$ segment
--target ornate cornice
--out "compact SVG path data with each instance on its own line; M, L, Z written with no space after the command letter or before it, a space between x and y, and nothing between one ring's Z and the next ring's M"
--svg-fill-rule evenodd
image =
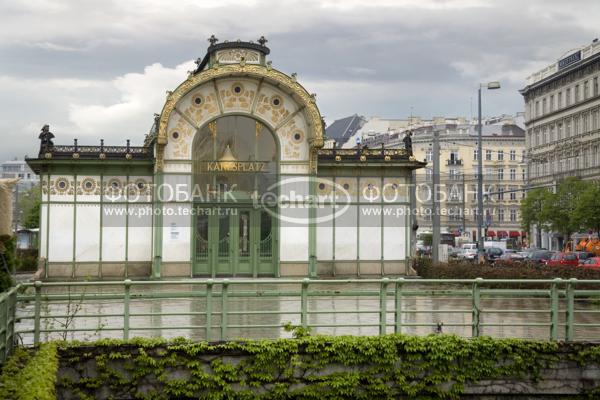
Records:
M322 148L324 134L322 120L314 98L293 78L268 66L245 64L229 64L227 65L216 65L195 75L191 75L172 92L168 94L167 99L160 115L157 143L160 148L168 143L167 126L170 116L178 102L193 89L212 80L234 76L247 76L259 79L263 78L278 85L294 95L295 99L303 105L309 126L310 133L308 138L312 148Z

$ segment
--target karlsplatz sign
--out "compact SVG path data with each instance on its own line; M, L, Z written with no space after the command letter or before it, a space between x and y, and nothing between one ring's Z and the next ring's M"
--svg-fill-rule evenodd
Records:
M205 162L205 171L208 172L267 172L267 162L258 162L250 161L246 162L236 161L216 161L212 162Z
M560 70L565 68L577 62L581 61L581 51L576 51L578 52L573 53L566 57L558 61L558 69Z

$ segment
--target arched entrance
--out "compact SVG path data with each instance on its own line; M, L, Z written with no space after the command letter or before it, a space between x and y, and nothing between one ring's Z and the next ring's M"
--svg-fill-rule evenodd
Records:
M273 191L278 180L280 151L276 136L260 121L244 115L226 115L205 124L196 134L192 145L194 218L193 231L193 274L215 276L274 276L277 271L278 230L276 205L269 206L260 200L267 191Z

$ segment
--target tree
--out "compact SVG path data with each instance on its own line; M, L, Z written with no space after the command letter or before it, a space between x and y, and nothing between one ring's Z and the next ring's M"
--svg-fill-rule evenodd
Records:
M600 238L600 184L599 182L588 184L579 197L579 200L574 210L574 218L579 224L581 228L593 230L597 232Z
M544 216L542 213L543 207L550 195L547 189L541 188L537 188L528 192L525 199L521 203L521 224L523 229L527 232L531 232L531 229L534 225L538 227L538 231L546 225L547 221L543 218Z
M580 220L576 217L575 210L580 201L580 197L588 185L578 178L571 177L564 180L559 184L556 193L550 193L543 203L541 214L541 219L547 222L552 230L561 233L565 240L569 240L572 233L580 230Z
M40 208L40 186L36 185L30 189L20 194L19 197L18 209L21 213L20 224L28 229L39 228Z

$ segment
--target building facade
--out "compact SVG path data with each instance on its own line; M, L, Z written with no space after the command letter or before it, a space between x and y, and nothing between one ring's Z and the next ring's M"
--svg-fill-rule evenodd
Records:
M21 211L18 206L21 196L28 195L28 191L39 184L39 178L36 174L27 164L24 160L16 160L7 161L0 164L0 178L13 179L19 179L19 180L12 190L12 201L13 219L14 230L18 230L21 223Z
M600 180L600 92L599 88L600 70L600 41L594 40L591 44L569 51L558 60L542 70L535 73L527 78L527 85L520 91L524 98L528 171L528 184L530 188L541 187L553 188L562 178L574 176L589 180ZM554 234L542 231L540 246L547 248L553 247Z
M441 231L465 236L471 240L477 240L477 171L478 167L477 140L477 123L460 117L456 118L438 117L427 120L416 117L404 119L391 119L373 118L366 121L354 137L370 148L399 148L404 146L403 139L408 131L412 132L412 144L415 158L427 162L427 167L415 172L418 232L432 232L433 137L433 131L439 131L440 155L440 215ZM525 150L525 132L523 128L523 114L515 116L503 116L486 119L482 128L483 144L484 221L489 239L510 239L520 243L526 235L520 228L520 202L523 197L526 177Z
M425 165L405 150L324 149L324 125L313 95L309 94L294 78L274 69L267 59L269 51L263 42L219 42L212 40L206 55L186 80L169 95L143 146L106 146L56 145L48 125L42 129L39 157L27 161L40 176L42 188L40 255L46 259L46 277L95 277L110 278L132 276L170 277L211 276L299 276L385 274L405 274L409 268L411 227L409 186L412 171ZM386 210L396 216L383 219Z

